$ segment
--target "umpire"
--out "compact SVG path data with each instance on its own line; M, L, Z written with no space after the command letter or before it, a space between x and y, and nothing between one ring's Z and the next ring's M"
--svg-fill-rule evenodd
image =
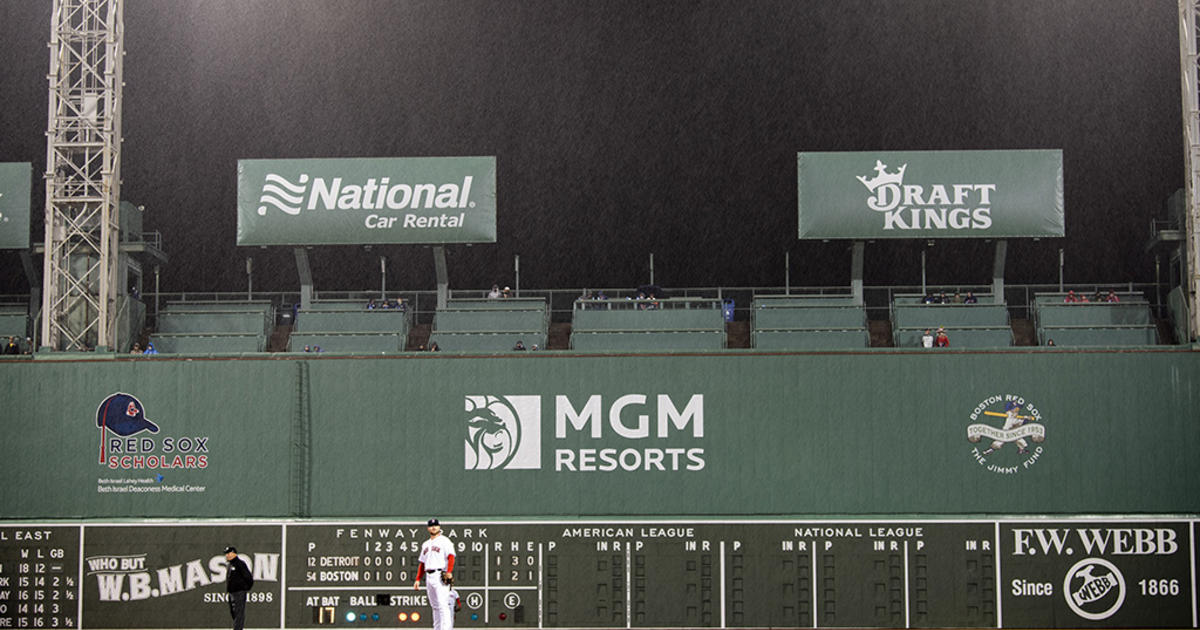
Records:
M225 548L225 556L227 563L226 587L231 615L233 620L233 630L244 630L245 612L248 591L253 587L254 579L245 562L239 558L235 547L231 546Z

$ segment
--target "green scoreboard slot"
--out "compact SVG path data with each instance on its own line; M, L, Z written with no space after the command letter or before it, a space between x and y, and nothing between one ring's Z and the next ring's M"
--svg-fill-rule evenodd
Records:
M996 520L796 521L479 521L442 524L456 551L457 628L685 628L966 627L971 628L1196 627L1194 521L1187 519L1029 519ZM223 547L234 544L256 578L247 609L247 625L258 628L429 628L433 620L424 585L414 588L420 546L429 536L419 520L401 521L232 523L228 522L33 524L0 524L0 628L212 628L229 623Z

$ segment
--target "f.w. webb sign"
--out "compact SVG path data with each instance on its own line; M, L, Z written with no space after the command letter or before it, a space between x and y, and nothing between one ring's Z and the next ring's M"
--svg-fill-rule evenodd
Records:
M429 158L384 158L240 160L238 164L238 245L458 243L496 242L496 157L433 157Z
M836 153L798 153L799 238L984 238L1065 236L1064 220L1062 150L1016 150L1006 151L840 152Z

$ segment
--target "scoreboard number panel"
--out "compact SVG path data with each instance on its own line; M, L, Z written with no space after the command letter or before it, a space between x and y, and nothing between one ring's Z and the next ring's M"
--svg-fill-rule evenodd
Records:
M80 548L81 526L0 526L0 628L78 628Z
M456 546L455 587L462 603L454 624L462 628L560 628L1063 627L1196 627L1195 522L1188 519L1028 519L849 521L448 521L442 528ZM430 628L432 618L424 587L413 589L420 546L429 537L420 519L404 521L226 523L222 522L48 524L0 523L0 628L210 628L229 623L224 586L224 545L236 545L257 579L247 611L248 626L262 628Z

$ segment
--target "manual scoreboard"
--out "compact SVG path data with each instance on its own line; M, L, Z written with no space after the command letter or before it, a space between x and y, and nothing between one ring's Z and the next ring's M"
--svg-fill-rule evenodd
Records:
M837 521L613 521L447 522L442 529L456 546L457 627L571 628L946 627L1196 627L1195 521L1186 519L1024 520ZM424 588L413 588L420 545L428 536L423 525L406 521L134 524L92 523L69 525L0 524L0 628L211 628L228 624L223 546L235 545L257 579L248 603L247 626L285 628L368 627L430 627L432 619Z

